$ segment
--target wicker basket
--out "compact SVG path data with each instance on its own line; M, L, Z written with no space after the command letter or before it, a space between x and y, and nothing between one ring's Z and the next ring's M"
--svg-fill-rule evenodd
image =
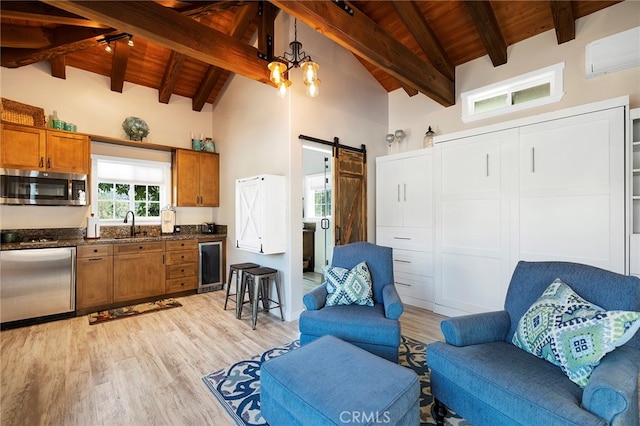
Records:
M44 109L25 104L4 98L1 98L0 110L1 112L1 119L8 122L39 127L45 127L45 118Z

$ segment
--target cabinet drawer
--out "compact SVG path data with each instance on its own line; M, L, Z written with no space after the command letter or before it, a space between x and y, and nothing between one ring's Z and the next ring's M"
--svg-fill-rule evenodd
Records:
M196 250L198 247L198 241L194 239L195 240L170 240L165 242L167 251L182 250Z
M109 256L113 255L113 244L101 244L97 245L79 246L77 248L77 258L98 257L105 256Z
M378 227L376 240L377 244L398 249L433 252L433 230L430 228L411 228L389 227Z
M189 250L187 251L166 251L166 259L167 265L175 265L187 263L198 263L198 250Z
M170 279L166 281L166 293L172 293L189 290L196 289L198 284L197 277L187 277L183 278Z
M129 254L141 252L164 252L164 242L160 241L161 242L150 242L128 243L118 244L114 245L114 251L116 255L125 254Z
M396 288L400 296L407 296L433 302L435 298L435 287L433 278L400 273L394 275L395 288Z
M172 279L186 277L197 276L197 263L188 263L190 264L173 265L167 266L166 273L166 279Z
M401 250L393 250L393 263L394 273L404 273L434 277L433 264L433 255L429 252L421 252Z

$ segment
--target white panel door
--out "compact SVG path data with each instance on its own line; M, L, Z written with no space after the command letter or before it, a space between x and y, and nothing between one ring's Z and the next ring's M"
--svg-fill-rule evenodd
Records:
M519 225L517 260L562 260L584 263L625 274L625 242L624 107L619 107L522 127L520 131L519 156Z
M390 161L377 161L376 166L376 222L377 226L402 226L401 185L402 160L392 160Z
M402 191L403 211L403 226L408 227L427 227L429 228L433 226L433 216L432 211L433 207L432 176L433 170L431 154L408 158L402 162L401 166L404 178Z
M433 308L437 312L442 307L464 312L481 312L502 308L511 272L510 265L510 206L511 188L510 184L512 147L517 143L517 130L507 130L498 132L483 134L440 144L434 162L436 166L436 176L440 178L435 185L436 201L436 303Z

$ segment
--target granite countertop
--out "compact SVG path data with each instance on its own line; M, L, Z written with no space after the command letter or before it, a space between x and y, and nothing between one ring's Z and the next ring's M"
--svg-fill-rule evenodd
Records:
M227 235L227 228L223 225L217 225L217 233L201 233L199 225L183 225L181 233L161 234L159 226L143 226L136 226L136 230L139 234L134 237L130 237L130 226L119 226L103 227L102 238L92 239L84 238L84 228L29 229L14 230L21 236L21 241L1 244L0 250L14 250L34 248L48 248L82 246L101 244L116 244L180 240L199 240L208 241L226 239ZM23 236L28 236L26 240L22 240Z
M136 242L149 242L173 240L189 240L193 239L202 240L213 240L226 238L227 234L207 234L201 233L199 234L169 234L157 236L122 237L112 238L87 239L83 238L67 239L60 239L56 241L44 242L25 242L5 243L1 244L1 250L11 250L35 248L48 248L67 247L91 245L102 244L120 244Z

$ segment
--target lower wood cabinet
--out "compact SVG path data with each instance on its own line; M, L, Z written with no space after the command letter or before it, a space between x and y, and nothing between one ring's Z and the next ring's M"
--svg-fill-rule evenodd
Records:
M77 309L83 309L101 306L108 305L113 303L113 245L109 244L100 244L102 245L81 246L77 247L76 290L76 305Z
M166 274L165 293L174 293L183 291L196 289L198 285L198 240L176 240L176 241L166 241Z
M199 248L199 239L132 242L81 245L77 247L76 274L76 308L79 315L125 305L130 301L148 300L182 292L192 292L198 288ZM224 240L223 243L221 271L224 271Z
M147 242L118 244L114 245L114 302L119 302L146 298L164 294L165 288L164 242Z

